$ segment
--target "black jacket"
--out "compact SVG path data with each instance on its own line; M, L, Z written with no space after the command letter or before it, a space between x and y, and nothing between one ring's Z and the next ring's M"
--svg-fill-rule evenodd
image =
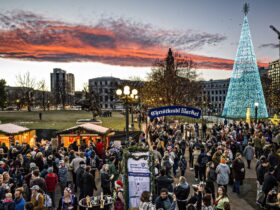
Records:
M84 172L83 176L82 174L81 185L81 189L80 189L84 197L87 196L93 196L93 192L95 188L95 186L94 177L88 172Z
M81 181L83 174L85 171L85 169L81 167L79 167L76 172L76 185L80 187L81 189L82 185L81 187Z
M103 190L106 189L110 189L110 183L111 183L109 174L107 173L101 172L101 186Z
M244 179L245 177L245 166L243 161L238 159L235 159L233 162L232 166L233 170L233 178L236 180L240 181ZM243 172L241 171L243 167L244 171Z
M269 173L265 175L263 184L262 189L262 191L266 194L268 194L269 191L273 189L273 187L277 187L278 183L277 184L277 179L273 176L274 175Z
M157 182L158 194L160 194L160 190L163 188L165 188L169 190L169 192L171 188L172 190L172 187L173 179L165 175L164 176L160 176L157 178Z
M257 168L257 179L260 185L262 185L264 181L264 177L266 172L267 172L267 168L262 166L261 163Z
M190 191L190 186L186 183L187 184L179 185L176 187L175 186L174 192L178 201L178 202L186 200L188 198Z

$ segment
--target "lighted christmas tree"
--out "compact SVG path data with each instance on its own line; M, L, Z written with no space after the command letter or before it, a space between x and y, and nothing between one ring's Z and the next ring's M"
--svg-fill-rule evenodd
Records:
M268 116L267 109L264 96L259 73L252 41L250 31L248 20L247 16L249 8L247 3L245 3L244 8L244 19L241 34L232 74L228 90L224 108L222 116L230 118L246 118L246 112L249 107L251 111L251 117L255 117L254 114L255 104L258 103L258 118L267 118Z

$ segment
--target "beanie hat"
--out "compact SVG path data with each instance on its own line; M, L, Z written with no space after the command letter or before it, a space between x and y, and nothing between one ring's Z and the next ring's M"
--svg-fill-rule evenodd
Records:
M117 180L116 182L115 180L115 187L118 188L123 188L123 184L121 180Z
M48 173L52 173L53 171L53 167L49 167L47 170Z
M226 160L223 158L221 158L220 163L225 164L226 164Z

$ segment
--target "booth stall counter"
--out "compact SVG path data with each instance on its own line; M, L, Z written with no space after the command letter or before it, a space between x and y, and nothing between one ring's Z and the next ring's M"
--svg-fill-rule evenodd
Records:
M89 123L85 123L85 124L78 125L64 130L57 133L58 134L58 138L60 141L60 143L63 143L65 147L69 147L69 145L76 141L78 146L79 145L81 144L81 141L85 141L87 146L88 145L89 145L91 141L96 144L98 139L100 139L104 142L106 149L108 145L109 147L110 141L110 136L114 135L114 132L111 131L111 129L97 125Z
M36 137L36 131L25 127L10 123L6 123L8 124L0 124L0 144L1 146L4 142L8 148L13 144L16 142L17 142L20 144L26 143L28 144L32 144L32 142Z

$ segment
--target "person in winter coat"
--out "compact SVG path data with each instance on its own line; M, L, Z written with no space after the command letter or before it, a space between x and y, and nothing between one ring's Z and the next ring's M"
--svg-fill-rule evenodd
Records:
M40 172L37 168L36 170L32 171L31 176L30 187L35 186L33 185L38 185L40 188L41 189L44 191L46 191L46 184L45 179L44 179L39 176Z
M81 187L80 185L81 195L82 195L80 199L85 197L87 196L91 196L89 197L93 196L93 192L95 188L95 181L91 173L90 172L90 168L91 170L90 166L87 166L84 173L83 174L81 180Z
M268 194L273 188L278 186L277 180L274 175L275 171L275 170L272 166L269 170L269 173L266 174L264 178L264 181L262 187L262 191L264 192L265 196L265 198L264 200L265 202Z
M227 191L227 186L229 182L229 178L230 170L229 166L226 164L226 160L222 158L221 157L221 161L220 163L217 167L216 170L217 178L217 182L218 186L224 186L224 187Z
M101 170L101 187L103 191L104 196L105 195L110 195L111 193L111 181L113 177L111 178L108 172L109 171L109 167L108 164L104 164Z
M209 158L203 147L201 150L201 153L199 154L197 162L198 162L199 168L199 177L200 181L205 181L206 179L206 166L209 161Z
M24 198L23 197L23 190L24 192L23 188L17 188L15 191L15 201L14 199L15 206L14 210L24 210L25 203L26 203Z
M58 183L58 176L54 173L53 172L53 168L51 167L49 168L48 169L48 173L45 178L46 186L46 191L48 195L49 195L52 200L52 204L54 208L55 206L55 195L56 187Z
M200 151L200 147L195 147L193 151L193 159L195 174L195 181L198 181L199 169L199 167L198 158L201 152Z
M175 210L176 206L176 196L173 196L173 198L169 195L168 194L168 190L166 188L162 188L160 192L160 196L159 196L155 199L156 209L159 210L157 209L170 210Z
M64 189L67 185L68 175L68 168L66 166L64 161L62 159L59 163L58 178L59 176L59 183L61 191L61 192L62 197L64 193Z
M217 175L215 170L215 166L214 162L210 161L207 165L206 172L206 184L205 189L206 193L208 193L212 195L212 200L215 201L215 187L214 182L216 182Z
M174 192L176 196L178 207L179 210L186 210L186 206L188 197L190 192L190 187L188 183L186 181L185 177L181 176L179 179L179 184L174 188Z
M172 187L173 179L170 177L166 175L166 173L165 169L161 169L160 173L161 175L156 179L158 190L157 188L158 196L162 188L164 188L168 189L169 192L172 192L173 191Z
M250 168L251 162L254 158L254 156L255 152L253 146L252 148L252 144L250 141L247 146L245 148L243 152L243 154L245 157L247 161L247 166L249 170Z
M44 203L44 196L40 191L40 189L38 185L34 185L34 186L30 188L32 192L31 197L31 202L33 205L33 209L36 210L45 210Z
M77 198L74 193L73 195L71 189L68 187L67 186L64 190L64 192L62 197L59 201L58 207L57 210L77 210L78 208L78 202Z
M185 172L187 167L187 163L185 159L185 156L183 155L182 154L179 161L179 165L181 172L181 176L185 176Z
M12 194L10 193L6 193L5 199L2 201L2 208L5 210L14 210L15 208L15 204L12 198Z
M235 160L233 162L232 167L234 183L233 186L233 192L237 192L235 193L240 194L240 186L241 182L245 177L245 165L242 159L242 155L239 153L237 153L236 156Z
M80 189L81 185L81 182L82 176L85 170L86 165L84 161L82 161L78 164L80 165L76 172L76 187L77 185Z

